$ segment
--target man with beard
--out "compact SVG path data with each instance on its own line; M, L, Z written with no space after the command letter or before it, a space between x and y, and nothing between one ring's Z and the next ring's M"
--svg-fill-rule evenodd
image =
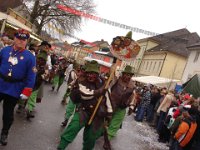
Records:
M104 118L107 114L105 101L102 101L102 102L97 112L91 125L88 125L88 122L96 106L98 97L104 94L105 93L104 84L100 78L99 75L99 66L97 62L96 61L92 61L87 65L86 72L86 76L85 80L79 81L78 79L71 92L71 93L70 97L73 102L78 103L75 114L74 115L71 121L62 134L60 143L57 149L59 150L63 150L74 140L76 136L83 127L84 127L83 138L83 150L91 150L94 148L95 144L97 138L101 136L103 129L103 122ZM104 110L106 111L101 111Z
M15 35L14 41L14 45L5 47L0 51L0 102L3 101L3 126L1 134L0 143L2 145L7 145L7 139L9 130L13 122L14 118L14 109L19 99L27 100L28 98L31 94L34 86L36 74L36 61L34 55L28 50L26 50L26 45L28 40L30 36L27 30L19 29Z
M110 121L107 132L108 136L108 140L105 140L103 147L106 150L110 150L110 144L109 140L110 140L115 136L117 132L120 128L124 119L126 112L126 108L129 107L129 110L128 115L130 115L133 111L133 105L132 96L134 87L130 83L131 78L134 74L131 66L127 65L119 78L115 80L111 83L109 96L110 98L113 110L113 113L112 118Z

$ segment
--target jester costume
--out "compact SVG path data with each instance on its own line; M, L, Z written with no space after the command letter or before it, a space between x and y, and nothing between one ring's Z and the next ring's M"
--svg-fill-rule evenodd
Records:
M58 71L55 71L55 75L52 82L52 91L54 90L56 86L57 86L57 87L56 91L58 92L60 88L64 81L65 77L65 71L67 67L66 65L67 63L65 59L62 59L60 64L55 65L56 68L54 68Z
M36 64L37 64L36 69L37 67L37 73L36 78L35 85L33 89L33 91L28 100L27 101L21 100L19 102L19 106L17 112L17 113L21 113L21 112L26 106L27 104L27 119L32 118L35 116L32 113L33 110L36 105L36 101L39 89L41 86L43 82L44 78L45 67L46 63L46 59L45 55L42 54L42 53L37 55Z
M103 89L104 82L98 77L99 69L98 65L96 61L92 61L91 64L88 65L86 69L86 79L80 82L77 81L71 92L70 96L71 100L75 103L79 103L77 106L76 111L71 121L62 134L60 143L57 149L60 150L65 150L66 147L73 141L80 130L84 127L83 140L83 150L91 150L94 148L96 139L101 136L103 129L103 122L105 115L106 117L107 111L106 103L107 102L103 101L99 108L94 118L94 119L90 125L88 125L88 122L92 114L97 103L97 101L98 97L104 94L104 87Z
M126 112L126 108L129 107L129 115L133 109L133 103L132 96L134 87L129 82L133 74L131 66L126 66L125 70L121 73L124 74L118 79L113 80L113 81L110 86L109 93L109 98L110 98L113 110L113 113L112 118L110 121L107 132L108 136L108 140L110 140L115 136L117 132L120 128L124 119ZM108 145L111 144L105 141L104 145L104 149L108 150L110 146Z

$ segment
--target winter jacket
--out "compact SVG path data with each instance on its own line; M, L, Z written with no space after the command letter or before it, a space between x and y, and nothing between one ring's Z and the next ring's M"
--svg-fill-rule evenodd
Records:
M168 93L165 97L161 104L160 105L157 111L157 113L160 113L160 111L167 112L168 108L170 107L171 103L174 99L174 95L172 93Z
M175 138L179 143L181 147L184 147L189 143L193 136L197 128L197 124L196 121L192 121L188 119L186 119L188 120L184 119L179 126L179 127L176 133L175 134Z

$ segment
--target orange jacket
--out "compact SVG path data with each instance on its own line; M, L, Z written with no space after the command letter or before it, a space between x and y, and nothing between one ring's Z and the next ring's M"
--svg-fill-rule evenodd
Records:
M179 127L176 133L175 134L175 138L179 143L181 147L185 147L189 142L193 136L197 127L197 123L195 122L191 122L190 125L188 124L189 123L183 120L179 126Z

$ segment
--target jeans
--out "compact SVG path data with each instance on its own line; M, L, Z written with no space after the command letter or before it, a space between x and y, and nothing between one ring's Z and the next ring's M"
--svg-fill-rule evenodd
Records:
M150 104L147 110L147 120L148 122L152 122L154 117L154 106L151 104Z
M177 140L173 139L172 144L169 149L170 150L184 150L179 146L179 142Z
M146 107L139 106L138 109L138 110L136 114L135 120L138 121L143 121L144 116L146 109Z
M164 121L166 117L167 113L162 111L160 111L160 115L159 120L157 126L157 131L160 132L161 131L164 124Z

